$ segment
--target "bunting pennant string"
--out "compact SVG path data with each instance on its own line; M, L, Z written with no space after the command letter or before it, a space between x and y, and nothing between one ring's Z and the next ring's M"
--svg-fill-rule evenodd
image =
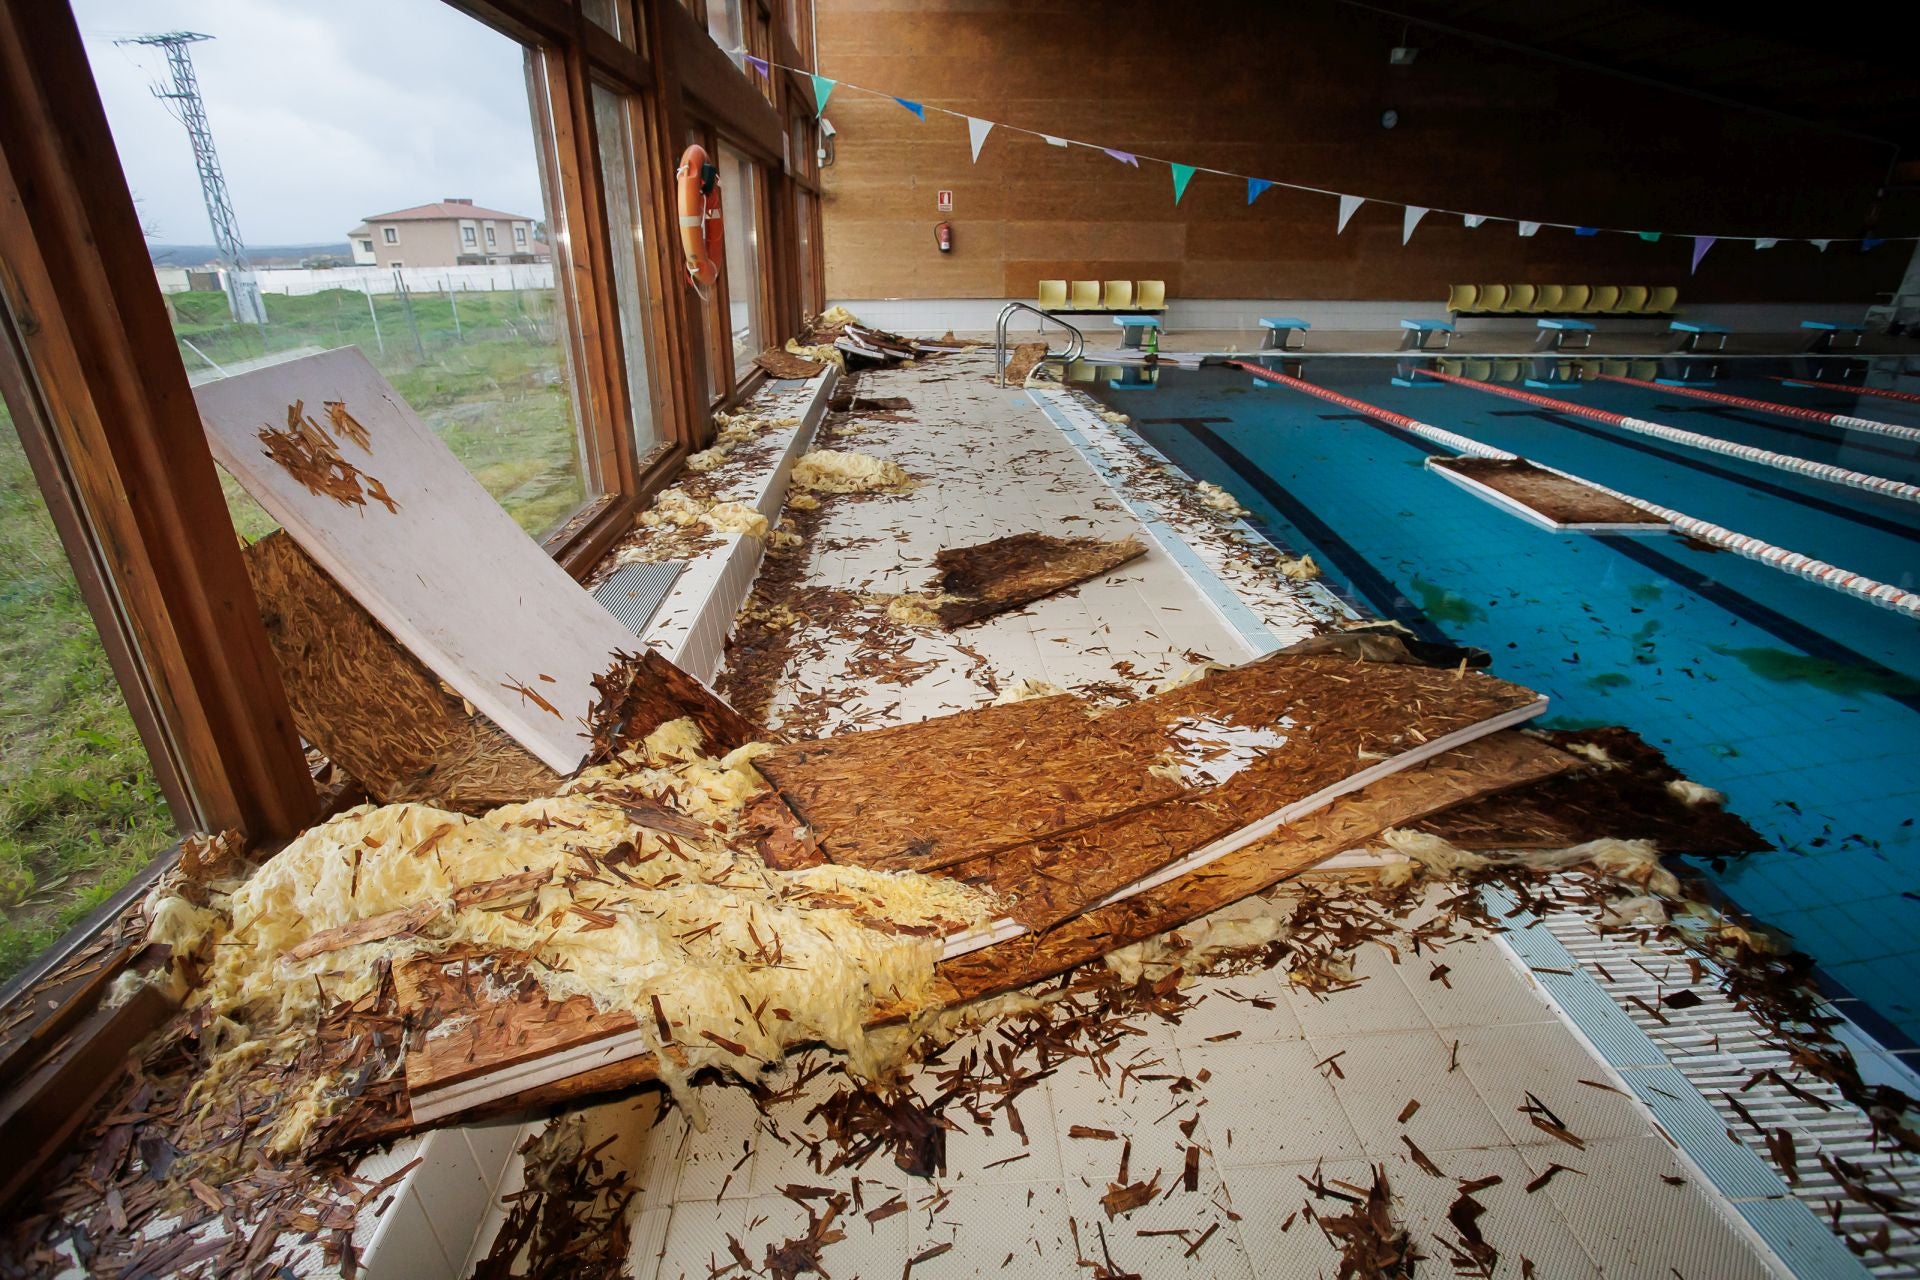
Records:
M1414 206L1406 206L1403 220L1403 245L1409 242L1415 228L1421 219L1429 211L1426 207Z
M966 117L973 163L977 163L984 141L994 126L993 122L974 117Z
M1691 259L1690 273L1697 273L1697 269L1704 256L1716 241L1717 237L1709 236L1695 236Z
M848 84L801 68L760 58L743 50L737 51L755 70L767 75L773 67L810 79L817 112L823 114L835 88L843 87L858 93L887 98L924 121L929 110L966 121L974 162L988 133L997 127L1034 137L1055 148L1084 147L1101 152L1130 167L1139 168L1143 160L1166 165L1173 176L1176 205L1182 199L1194 175L1204 173L1245 181L1249 206L1274 187L1337 198L1339 205L1337 231L1343 231L1356 209L1369 200L1403 208L1403 243L1409 241L1414 227L1429 211L1460 217L1467 228L1477 228L1489 221L1512 222L1522 237L1534 236L1545 226L1587 237L1611 234L1630 234L1647 243L1658 243L1665 234L1693 240L1695 267L1708 246L1723 240L1749 241L1756 249L1774 248L1788 237L1733 236L1634 229L1527 220L1414 205L1402 201L1355 195L1309 184L1257 177L1205 166L1191 165L973 116L858 85ZM1893 236L1854 236L1807 240L1823 253L1833 242L1856 243L1864 253L1891 241L1920 241L1920 234Z

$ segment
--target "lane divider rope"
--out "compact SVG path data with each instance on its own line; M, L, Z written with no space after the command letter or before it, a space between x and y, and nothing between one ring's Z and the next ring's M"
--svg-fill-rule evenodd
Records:
M1669 393L1778 415L1819 424L1877 433L1909 441L1920 441L1920 428L1901 425L1772 402L1694 387L1653 382L1624 376L1605 373L1597 375L1598 380L1619 383L1661 393Z
M1811 380L1783 375L1763 375L1773 380L1788 384L1860 395L1866 395L1908 402L1920 403L1920 393L1884 388L1877 388L1851 384Z
M1597 490L1666 521L1676 532L1881 606L1920 617L1920 595L1732 530L1538 462L1530 462L1535 467ZM1235 366L1263 380L1279 384L1342 406L1458 452L1484 458L1514 460L1518 455L1246 361L1233 361Z
M1576 416L1583 417L1680 445L1739 458L1746 461L1907 501L1920 502L1920 486L1731 442L1658 423L1503 386L1498 386L1431 369L1416 369L1416 374Z

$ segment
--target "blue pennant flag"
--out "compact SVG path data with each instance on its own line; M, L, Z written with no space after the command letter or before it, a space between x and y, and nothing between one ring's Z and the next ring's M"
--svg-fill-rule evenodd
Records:
M925 118L925 107L920 103L895 96L894 100L902 107L915 115L924 122Z
M1268 189L1274 185L1271 181L1255 178L1247 178L1247 204L1251 205Z
M1884 242L1884 238L1868 237L1861 240L1861 252L1867 252L1877 247Z
M1593 237L1598 235L1598 228L1594 227L1575 227L1575 235L1583 237Z

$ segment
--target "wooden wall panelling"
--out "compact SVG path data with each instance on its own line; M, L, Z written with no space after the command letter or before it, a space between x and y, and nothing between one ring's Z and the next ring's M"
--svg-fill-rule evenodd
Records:
M1507 217L1679 232L1797 236L1859 235L1885 172L1886 150L1873 142L1425 29L1412 67L1390 67L1386 51L1402 41L1397 23L1332 0L1307 0L1277 21L1270 7L1243 0L1208 7L1205 18L1136 0L1105 11L1096 38L1060 39L1085 17L1065 0L820 0L820 72L838 79L996 121L1177 160L1393 200ZM1867 301L1896 282L1907 257L1896 244L1872 253L1789 242L1758 256L1747 244L1720 244L1692 274L1689 238L1671 233L1655 244L1618 234L1579 238L1564 228L1521 239L1512 221L1466 230L1457 216L1431 212L1403 248L1398 205L1369 203L1339 236L1333 197L1273 188L1248 208L1243 181L1200 172L1176 208L1166 165L1143 160L1137 171L1085 147L1065 150L998 128L971 165L963 121L933 114L924 124L889 101L842 88L828 110L839 130L836 164L824 174L829 296L1027 296L1044 273L1165 278L1174 297L1440 298L1451 282L1668 283L1688 301ZM955 190L955 252L943 260L930 245L934 190ZM1388 107L1401 115L1393 131L1379 124ZM1158 249L1148 225L1166 229Z

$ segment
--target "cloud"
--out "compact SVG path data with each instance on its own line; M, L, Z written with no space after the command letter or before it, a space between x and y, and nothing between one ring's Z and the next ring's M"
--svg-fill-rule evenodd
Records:
M456 195L508 211L544 217L521 45L435 0L95 0L75 0L75 8L127 178L148 232L161 241L205 243L211 236L186 130L149 91L166 73L161 50L113 43L126 37L185 28L216 37L191 46L201 92L242 235L249 244L335 242L367 215Z

